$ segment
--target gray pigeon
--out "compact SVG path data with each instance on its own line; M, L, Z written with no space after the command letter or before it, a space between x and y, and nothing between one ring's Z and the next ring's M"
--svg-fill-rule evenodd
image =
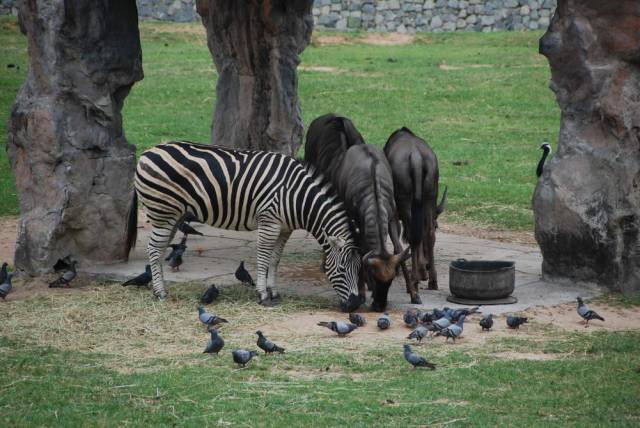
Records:
M512 315L508 315L506 319L507 326L510 328L515 329L519 329L520 325L521 325L528 322L528 318L524 317L520 317Z
M13 273L8 273L5 278L3 282L0 285L0 297L4 300L5 300L7 295L11 292L12 288L12 284L11 282L13 275Z
M222 348L224 347L225 343L223 339L215 328L211 327L208 330L211 336L207 344L207 346L203 353L214 353L217 355Z
M419 367L425 367L433 370L437 367L433 364L428 362L427 360L412 352L410 347L407 343L404 346L404 354L405 360L411 364L414 368Z
M434 320L433 314L430 312L424 312L418 311L418 312L417 316L419 321L425 324L431 324Z
M419 326L412 332L411 332L407 339L417 339L418 343L420 343L422 339L428 335L429 331L427 327L423 326Z
M259 329L256 333L258 335L257 346L261 349L265 351L265 354L270 354L274 352L283 353L285 352L285 349L278 346L274 343L267 339Z
M435 332L442 330L450 326L451 324L451 319L449 315L445 315L445 316L435 321L430 325L427 327L430 331Z
M226 319L219 317L216 315L208 313L202 305L198 305L199 318L201 322L207 325L213 326L222 323L229 323Z
M186 243L186 234L181 240L179 244L171 244L170 246L172 250L169 255L165 258L165 261L169 261L169 265L173 271L178 271L183 261L182 257L187 248Z
M406 326L410 328L415 329L418 323L418 318L416 312L411 309L407 309L403 317L403 320Z
M350 313L349 315L349 319L351 323L355 324L356 326L361 327L365 325L366 321L364 317L357 313Z
M482 328L482 331L489 330L492 328L493 324L493 317L492 319L493 314L489 314L481 319L479 323Z
M578 304L577 309L578 314L586 321L585 326L586 328L590 320L595 319L601 320L602 322L606 320L594 311L589 309L587 305L583 301L581 297L577 297Z
M320 326L325 327L337 333L339 337L343 337L359 327L357 325L340 321L332 321L330 322L320 322L316 325Z
M389 328L391 324L391 320L387 312L386 314L386 311L383 315L378 318L377 323L378 328L382 330L385 330Z
M435 336L445 336L447 342L449 338L453 339L454 344L455 340L460 337L463 331L463 327L464 321L466 316L463 314L459 316L458 321L454 324L452 324L448 327L434 333Z
M7 271L8 263L4 262L2 265L2 267L0 269L0 284L3 284L7 277Z
M58 288L69 287L72 281L77 275L76 269L77 261L73 260L71 263L70 269L66 271L56 280L49 284L49 288Z
M148 263L145 267L145 272L123 283L122 286L135 285L139 287L143 286L147 286L152 280L151 266Z
M244 368L249 361L255 356L257 355L257 351L254 350L239 349L232 351L233 361L238 364Z
M477 313L479 310L479 306L475 306L477 307L469 308L460 308L453 311L452 317L452 321L455 322L459 319L460 316L464 314L467 318L470 314Z

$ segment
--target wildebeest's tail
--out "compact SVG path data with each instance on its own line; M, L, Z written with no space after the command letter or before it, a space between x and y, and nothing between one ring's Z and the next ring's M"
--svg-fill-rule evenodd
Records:
M412 153L409 159L409 165L412 182L413 192L411 206L411 226L407 237L408 241L411 245L416 245L422 240L424 220L423 185L423 176L422 165L419 159Z
M125 255L125 259L128 260L128 257L131 251L135 246L137 238L137 234L138 200L137 192L134 188L131 204L129 208L127 223L126 228L126 238Z

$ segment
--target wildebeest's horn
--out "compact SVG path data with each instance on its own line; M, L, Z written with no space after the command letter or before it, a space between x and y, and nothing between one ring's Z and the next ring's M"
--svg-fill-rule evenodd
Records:
M364 264L371 265L369 266L373 265L373 260L372 262L371 257L373 254L373 250L372 250L368 252L362 257L362 261Z
M395 270L395 268L398 264L402 263L407 260L410 256L410 247L407 247L403 252L397 255L394 255L392 259L393 261L393 267Z
M437 207L436 211L437 215L439 215L444 211L446 203L448 187L446 185L444 190L442 198L440 203Z

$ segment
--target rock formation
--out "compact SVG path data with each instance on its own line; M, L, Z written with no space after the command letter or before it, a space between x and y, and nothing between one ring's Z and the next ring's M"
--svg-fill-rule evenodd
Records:
M136 149L127 143L123 132L121 112L123 102L134 82L143 78L136 3L128 0L100 0L84 2L31 0L20 3L19 19L22 31L27 35L30 67L27 78L19 92L10 117L7 149L19 193L21 214L15 258L15 268L33 274L50 270L59 258L69 255L81 261L111 262L123 259L125 219L130 201Z
M536 222L536 237L544 256L543 275L595 282L631 295L640 292L640 7L637 0L602 1L598 0L560 0L548 30L540 41L540 52L548 58L552 74L551 85L562 111L558 151L546 167L534 194L534 210Z
M313 0L267 0L247 1L225 0L197 0L197 10L207 31L207 40L219 77L217 84L217 96L212 127L212 143L226 146L276 151L294 156L302 141L303 127L298 98L296 68L299 63L299 55L309 42L313 24L311 12Z

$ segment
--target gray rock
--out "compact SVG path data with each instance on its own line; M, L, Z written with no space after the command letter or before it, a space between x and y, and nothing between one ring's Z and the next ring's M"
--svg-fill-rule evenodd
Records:
M430 26L431 29L437 29L441 27L443 23L442 20L439 16L434 16L431 21Z
M530 13L530 7L527 5L523 5L520 9L520 15L529 15Z

